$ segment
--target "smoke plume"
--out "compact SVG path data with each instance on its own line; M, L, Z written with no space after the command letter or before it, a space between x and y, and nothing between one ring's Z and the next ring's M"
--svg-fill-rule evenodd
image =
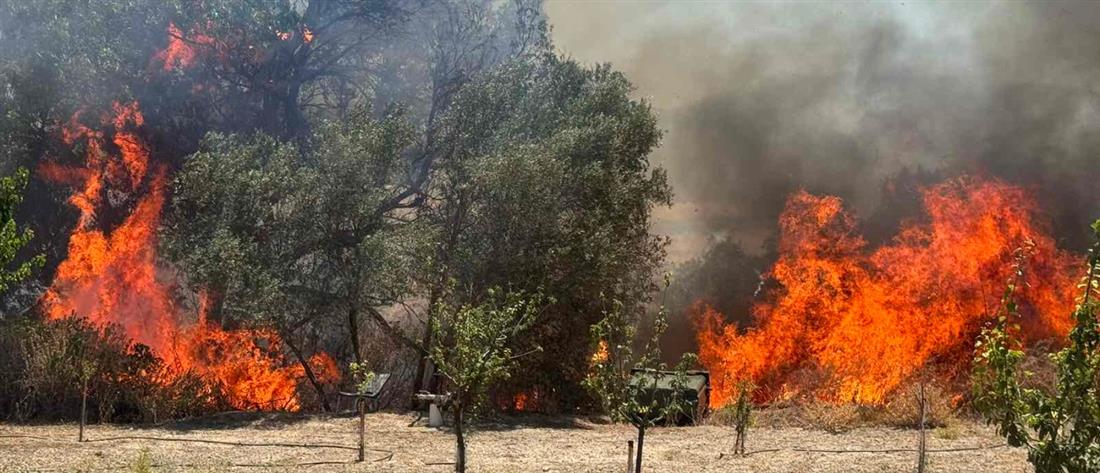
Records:
M657 231L672 235L674 261L698 256L712 238L732 238L754 253L776 233L776 222L788 195L798 189L840 196L863 218L870 239L888 239L900 220L914 215L916 188L949 176L972 174L995 177L1027 187L1035 194L1061 245L1077 251L1085 246L1085 224L1100 215L1100 200L1093 196L1100 168L1095 152L1100 148L1100 26L1100 5L1084 3L1005 3L794 4L778 5L690 3L612 2L578 8L569 2L548 4L554 39L560 50L589 62L609 61L635 81L639 95L651 99L668 134L656 160L668 169L677 195L675 207L664 213Z

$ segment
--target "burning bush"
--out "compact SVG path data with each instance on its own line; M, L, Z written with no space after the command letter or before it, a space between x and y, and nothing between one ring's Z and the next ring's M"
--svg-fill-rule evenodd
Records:
M39 169L46 178L72 186L73 192L68 202L79 211L79 218L69 240L67 258L59 264L52 284L42 299L42 309L50 319L64 319L80 313L96 326L116 329L127 352L131 340L141 346L135 354L151 360L138 375L169 390L197 385L196 391L220 392L229 406L239 409L299 410L300 404L296 389L306 364L325 368L333 364L319 357L311 361L301 358L301 367L289 367L281 351L282 339L276 331L264 328L227 330L207 321L205 292L200 299L197 321L191 323L174 299L172 291L174 281L166 281L157 260L158 227L165 202L165 167L150 159L152 151L140 135L145 119L137 103L115 103L111 112L100 117L98 124L85 125L80 114L74 115L62 133L65 144L84 149L83 164L67 168L49 161ZM118 225L108 229L101 220L104 213L120 213L124 217ZM326 371L314 374L327 382L336 374ZM179 407L161 406L150 411L177 412ZM130 202L129 208L117 202Z
M41 320L27 318L6 322L0 328L0 367L9 381L0 385L0 416L17 419L74 419L79 412L84 380L88 382L90 415L94 421L150 421L198 414L228 408L227 398L218 389L191 373L176 375L144 345L130 343L117 326L97 327L84 318Z
M1032 342L1068 332L1071 322L1063 315L1072 302L1074 256L1060 250L1038 222L1036 205L1023 189L997 181L964 178L939 184L922 191L926 220L905 225L891 243L869 252L855 221L836 197L817 197L803 192L792 195L780 221L779 259L768 274L778 284L766 303L757 304L753 311L757 326L744 330L723 323L722 315L704 306L698 309L700 356L713 375L714 390L711 402L717 406L727 403L738 380L747 379L761 386L756 401L772 401L804 397L836 403L880 404L926 365L934 365L939 378L946 381L966 374L971 344L997 305L998 287L1012 269L1011 262L1015 249L1025 244L1034 250L1027 279L1018 296L1025 333Z

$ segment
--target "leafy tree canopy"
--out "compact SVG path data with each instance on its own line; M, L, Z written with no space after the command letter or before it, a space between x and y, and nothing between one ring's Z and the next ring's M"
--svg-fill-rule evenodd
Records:
M23 199L22 194L28 179L28 172L20 167L12 176L0 177L0 294L4 294L14 285L19 283L28 278L33 270L43 264L45 256L37 255L29 258L20 258L21 252L34 236L33 231L27 228L20 228L15 219L16 209Z

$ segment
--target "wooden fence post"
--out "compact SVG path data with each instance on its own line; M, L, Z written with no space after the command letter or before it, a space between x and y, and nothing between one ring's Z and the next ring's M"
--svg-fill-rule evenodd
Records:
M366 417L366 399L364 398L357 399L357 404L359 415L359 436L358 461L361 462L365 461L365 439Z
M628 455L627 468L626 473L633 473L634 451L634 440L628 440Z
M88 375L83 376L82 397L80 416L79 425L78 442L85 442L84 436L86 420L86 414L88 391Z
M925 382L922 377L919 387L918 398L918 405L920 414L919 427L918 456L917 473L925 473L926 459L926 430L925 430L927 410L927 405L925 393Z

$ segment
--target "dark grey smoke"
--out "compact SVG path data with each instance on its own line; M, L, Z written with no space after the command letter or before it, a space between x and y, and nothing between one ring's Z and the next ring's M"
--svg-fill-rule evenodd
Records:
M709 236L729 236L754 253L772 235L786 196L798 188L844 197L879 238L887 238L899 219L918 208L904 202L919 184L962 173L994 176L1034 188L1064 245L1076 249L1084 247L1087 223L1100 215L1100 96L1100 3L1009 2L1005 3L865 4L802 3L783 5L703 3L608 2L588 6L551 2L548 7L557 47L585 61L610 61L638 84L638 95L651 98L668 133L657 160L669 169L678 201L658 229L674 236L674 259L700 254ZM885 195L885 188L903 189L905 196Z

